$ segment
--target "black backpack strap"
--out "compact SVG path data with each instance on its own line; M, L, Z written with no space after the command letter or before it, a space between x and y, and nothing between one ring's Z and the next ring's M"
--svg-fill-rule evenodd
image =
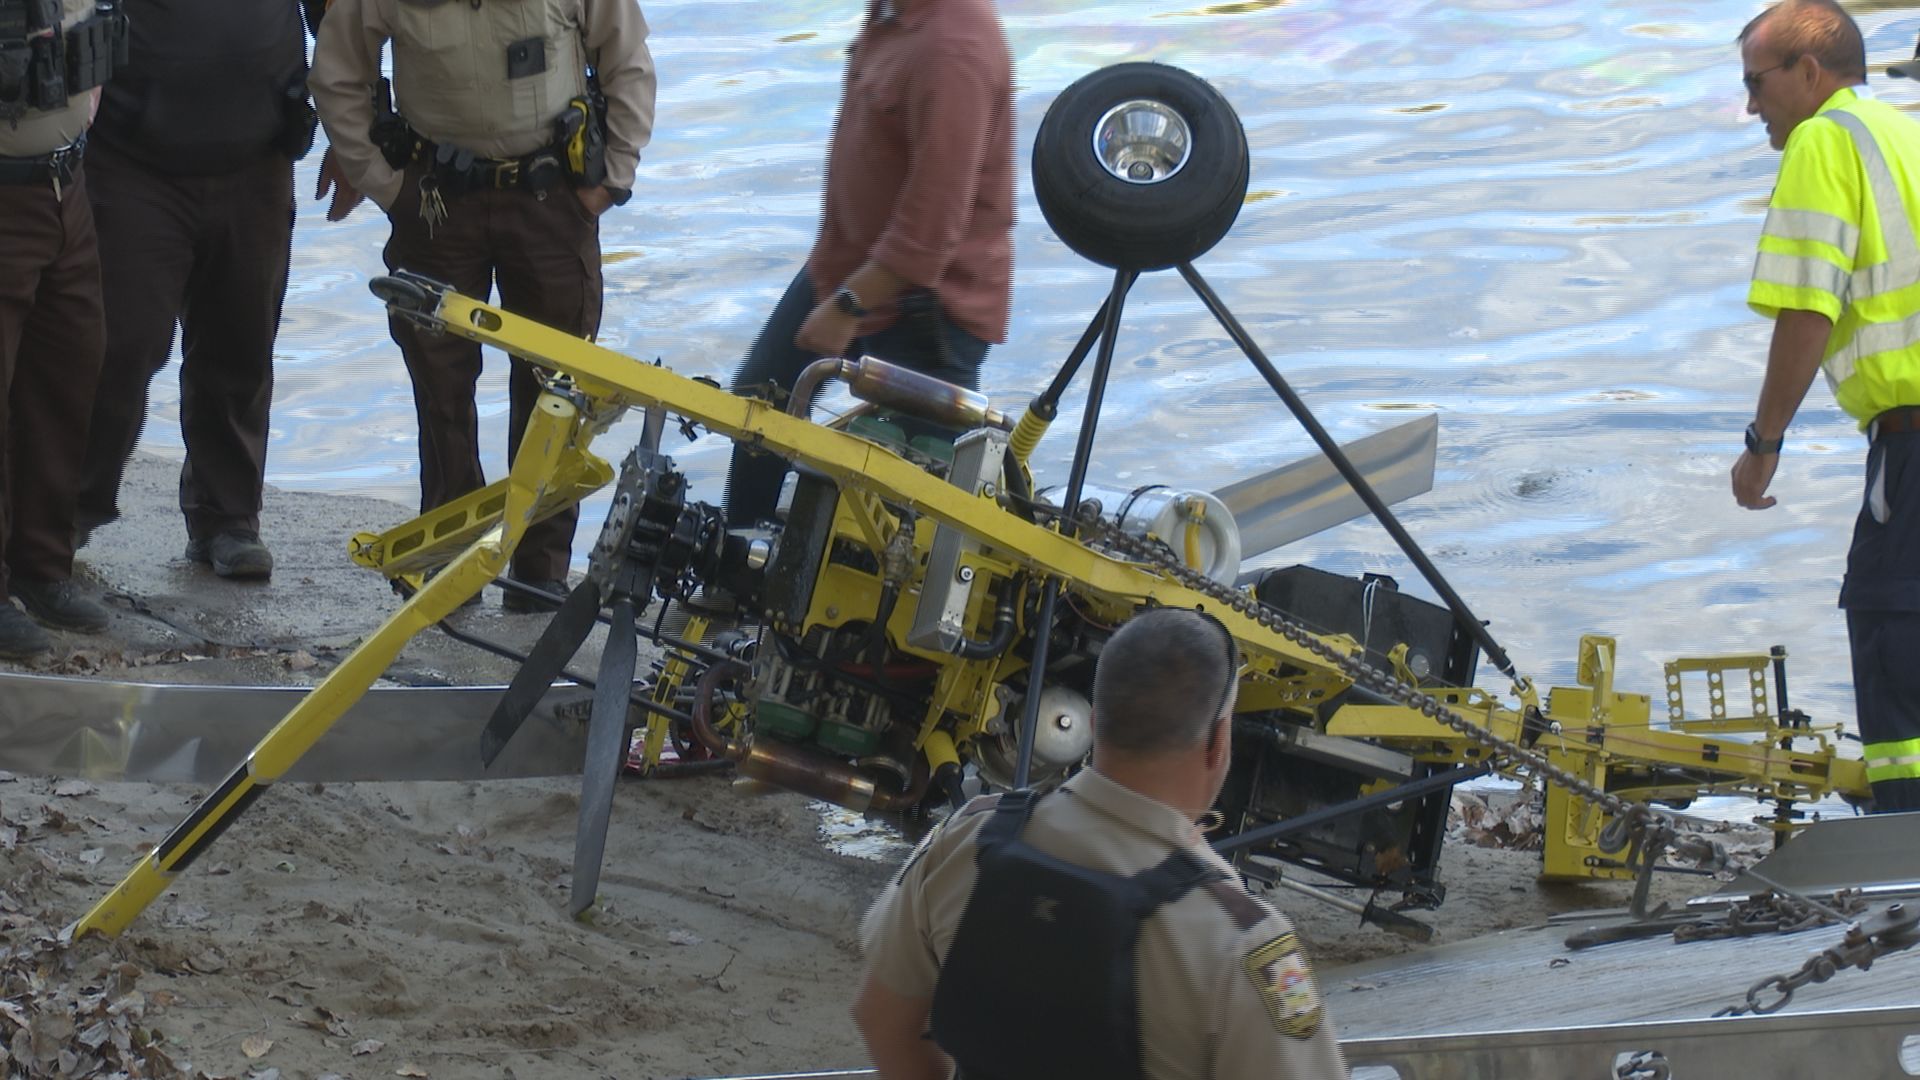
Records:
M1003 793L994 809L993 817L980 830L976 837L977 852L984 854L1016 838L1027 824L1040 797L1039 793L1030 788Z
M1159 864L1132 876L1130 882L1134 887L1138 915L1144 917L1165 904L1175 901L1195 887L1222 878L1218 870L1205 864L1193 854L1185 850L1176 850Z

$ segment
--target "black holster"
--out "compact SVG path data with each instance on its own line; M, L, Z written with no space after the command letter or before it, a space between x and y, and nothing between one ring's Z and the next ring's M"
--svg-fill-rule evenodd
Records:
M303 72L284 89L282 100L283 124L275 145L293 161L299 161L311 151L316 135L318 116L306 89L305 73Z
M369 137L391 169L401 171L414 161L421 144L407 123L393 108L390 81L381 76L372 89L373 118L369 130Z

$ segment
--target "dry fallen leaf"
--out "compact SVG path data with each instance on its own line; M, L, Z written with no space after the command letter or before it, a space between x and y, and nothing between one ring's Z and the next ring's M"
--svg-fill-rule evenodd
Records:
M691 946L701 944L703 939L689 931L676 929L669 932L667 938L670 944L685 946Z
M86 781L77 779L67 779L56 782L52 790L54 795L65 797L76 797L92 794L96 790L94 786Z
M241 1044L242 1053L249 1059L257 1059L265 1055L273 1047L273 1040L264 1036L254 1035L244 1039Z
M80 863L89 866L98 865L104 858L106 853L103 848L95 848L84 849L78 856Z
M395 1070L395 1075L404 1077L417 1078L429 1078L429 1073L424 1068L416 1064L408 1063Z
M355 1043L351 1048L351 1055L356 1056L362 1056L374 1054L384 1048L384 1042L377 1039L368 1038Z
M194 955L188 959L187 964L192 970L204 974L213 974L224 970L227 965L226 959L217 952L207 951Z

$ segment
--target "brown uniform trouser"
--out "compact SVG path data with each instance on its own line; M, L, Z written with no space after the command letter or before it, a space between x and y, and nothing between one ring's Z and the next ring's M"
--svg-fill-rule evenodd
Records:
M601 314L602 282L597 220L570 189L560 188L541 196L525 190L483 190L446 198L447 217L429 230L420 217L417 174L409 172L389 214L392 232L384 254L389 270L412 270L445 283L463 294L485 300L496 282L504 309L585 338L596 334ZM475 390L482 367L481 346L455 337L428 333L402 318L390 317L390 331L403 356L412 382L418 419L423 512L485 485L479 456ZM579 509L575 506L530 528L512 558L512 575L526 581L565 580ZM533 366L515 356L510 369L509 459L515 454L541 389Z
M273 382L273 350L287 285L294 210L291 160L276 151L241 169L204 176L169 176L95 141L86 154L98 230L108 331L104 366L92 416L77 516L89 528L118 518L117 497L124 471L148 415L150 383L168 361L176 320L181 327L180 420L186 456L180 475L179 500L190 538L205 539L228 529L258 532Z
M99 252L84 176L79 172L56 193L52 182L0 186L0 390L0 452L5 452L0 481L0 549L4 549L4 572L0 572L0 600L9 576L56 582L71 577L75 508L86 430L104 348Z

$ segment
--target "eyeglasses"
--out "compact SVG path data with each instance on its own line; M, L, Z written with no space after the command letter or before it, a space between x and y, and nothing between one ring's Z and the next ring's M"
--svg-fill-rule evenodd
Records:
M1768 74L1791 66L1797 61L1798 56L1772 67L1756 72L1743 73L1742 80L1750 96L1755 96L1759 94L1764 77Z

